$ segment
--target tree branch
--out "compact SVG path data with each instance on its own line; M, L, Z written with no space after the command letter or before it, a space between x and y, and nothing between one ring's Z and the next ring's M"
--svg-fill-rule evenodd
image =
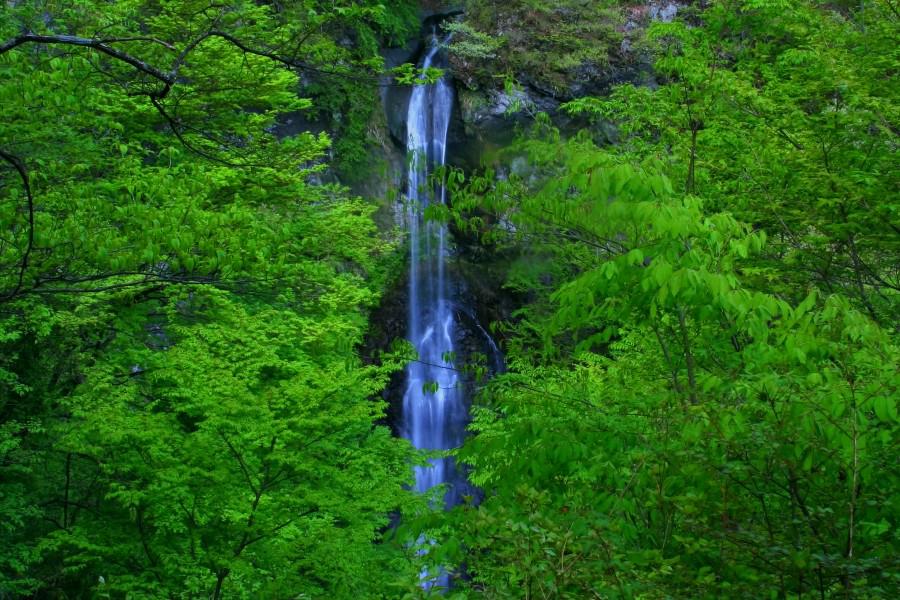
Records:
M25 249L20 262L18 277L15 287L9 292L0 297L0 301L8 300L15 296L22 289L24 281L24 277L29 264L29 259L34 247L35 222L34 209L34 200L29 177L27 170L21 159L0 149L0 158L11 165L18 173L22 181L26 196L28 227L27 240Z
M109 45L103 40L66 35L41 35L30 33L24 33L0 45L0 55L26 43L53 44L70 45L91 48L130 65L139 71L151 76L169 86L174 83L176 74L165 72L134 56L116 49Z
M140 36L134 36L132 37L125 37L103 38L102 39L94 38L97 42L104 44L123 42L127 42L146 41L160 45L172 51L176 50L175 46L163 40L154 37Z
M232 455L238 462L245 479L252 492L258 497L263 493L256 486L253 481L248 468L241 454L237 450L222 430L217 431L217 432L228 448Z

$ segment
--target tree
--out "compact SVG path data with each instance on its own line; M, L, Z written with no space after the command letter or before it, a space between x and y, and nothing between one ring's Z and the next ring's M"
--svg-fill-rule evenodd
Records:
M871 3L841 12L814 3L755 2L736 7L724 2L714 4L701 13L703 27L689 27L683 23L657 24L649 32L656 56L655 69L664 84L657 89L620 86L609 101L586 98L570 103L569 110L610 119L619 126L624 150L640 157L659 156L668 163L667 172L689 192L704 196L710 209L728 211L768 233L771 240L757 275L799 303L808 286L853 297L872 318L886 325L896 320L898 282L894 259L898 253L897 204L893 199L898 167L895 151L897 96L895 86L885 85L897 63L893 49L899 22L886 3Z
M447 527L460 533L439 560L467 566L471 589L488 597L792 597L812 592L822 597L878 597L897 593L896 463L898 373L896 343L847 288L847 295L792 285L796 279L770 290L758 276L768 251L766 230L721 211L716 187L707 201L698 167L692 187L684 162L657 160L652 153L597 147L586 133L567 142L543 119L530 137L508 152L521 163L504 179L489 173L471 180L454 195L458 225L484 231L492 243L521 249L523 265L512 268L510 285L538 292L510 324L510 371L488 386L475 409L474 436L459 453L487 496L480 506L459 508ZM690 149L692 130L665 129ZM682 90L655 93L683 99ZM665 172L681 174L673 185ZM698 135L697 154L706 141Z
M384 406L375 398L389 368L363 367L355 356L372 306L387 276L383 260L391 247L378 236L371 219L372 207L336 186L313 185L308 179L322 168L328 135L275 136L280 114L311 108L311 101L298 97L299 76L351 78L367 88L377 81L372 38L400 35L406 26L380 3L133 2L7 3L0 7L0 159L0 471L0 548L0 595L279 597L299 594L379 597L416 580L417 570L403 549L378 543L389 514L416 503L407 492L409 448L376 425ZM368 43L344 49L335 34L369 35Z

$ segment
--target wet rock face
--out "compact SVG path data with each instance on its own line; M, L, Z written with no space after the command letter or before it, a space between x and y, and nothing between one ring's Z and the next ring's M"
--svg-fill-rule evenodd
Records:
M450 151L449 164L467 169L475 169L492 163L497 150L501 150L510 144L521 131L529 127L538 113L546 113L552 116L555 123L561 130L573 132L585 124L578 120L573 119L558 109L563 100L543 91L537 91L526 83L520 87L509 90L473 90L457 84L458 101L456 121L451 124Z
M387 90L385 94L384 104L386 113L388 130L392 142L400 148L405 144L406 132L406 112L408 108L409 98L409 89L395 86Z
M664 22L671 22L677 14L679 9L679 4L675 2L651 2L648 6L649 17L653 20L658 20Z
M516 123L524 122L529 112L535 110L535 101L525 90L503 91L490 90L486 92L461 89L458 94L460 116L465 135L476 142L488 140L497 143L506 143L510 141Z
M406 141L406 120L411 90L410 86L394 85L389 77L385 77L382 82L381 98L385 113L388 132L392 141L398 148L405 149ZM415 63L422 52L423 46L421 39L413 38L404 47L387 49L382 52L386 71L407 63Z
M451 261L447 266L448 278L456 282L451 293L457 321L456 340L457 344L455 365L461 368L470 362L475 353L486 356L489 372L496 372L502 364L502 357L496 355L488 340L486 333L491 322L509 318L512 311L520 305L520 300L502 291L502 269L492 269L483 264L471 262L463 244L458 244ZM385 293L378 308L370 316L370 329L362 353L368 363L377 363L379 351L390 347L394 341L405 338L407 331L407 317L409 313L408 285L405 277L400 277ZM382 422L399 435L402 424L402 399L406 384L406 372L402 370L394 373L382 395L388 403L386 414ZM460 375L461 388L470 392L479 384L469 372Z
M323 117L310 116L310 111L293 111L286 113L280 114L277 119L271 130L278 139L282 139L306 133L318 134L327 130L327 122Z
M465 8L465 4L463 0L450 1L444 0L423 0L420 4L420 13L423 20L426 24L428 20L438 18L442 19L451 16L462 14Z
M488 89L491 84L472 76L477 67L470 59L451 55L451 64L459 92L460 115L465 135L481 147L502 146L509 142L517 124L528 122L535 113L542 112L548 113L562 130L575 130L581 125L559 111L560 104L578 97L607 95L614 86L625 83L655 86L649 58L637 51L635 42L653 21L671 22L691 1L653 0L624 8L624 21L617 28L622 37L621 44L609 53L609 62L585 61L570 72L564 84L554 89L548 88L538 72L518 72L515 77L521 88L515 91Z
M674 20L680 10L686 7L687 3L664 0L662 1L653 1L640 5L630 7L625 10L626 21L622 29L626 34L644 28L652 21L670 22ZM629 37L626 35L625 43L629 41ZM626 48L627 52L631 48Z

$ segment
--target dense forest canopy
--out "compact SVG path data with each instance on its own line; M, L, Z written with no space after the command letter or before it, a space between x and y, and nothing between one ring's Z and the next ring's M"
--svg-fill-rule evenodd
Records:
M900 370L900 97L900 5L893 1L715 0L701 2L314 0L276 2L168 0L18 0L0 4L0 598L418 598L444 593L451 598L891 598L900 596ZM453 259L477 274L492 331L505 356L506 369L487 382L479 356L446 357L472 398L470 436L454 453L480 491L447 512L411 490L412 468L427 458L390 431L391 384L411 358L408 345L372 342L386 325L372 322L406 278L404 238L375 215L390 211L378 194L391 135L381 91L425 84L441 74L415 70L420 39L436 28L447 33L448 77L456 86L462 143L480 148L480 168L439 170L450 202L429 207L428 218L448 224L458 242ZM491 118L517 133L513 142L485 143ZM421 580L439 572L453 574L451 590L428 589ZM386 59L400 48L406 65Z
M380 69L379 46L418 26L412 6L351 3L260 3L143 2L7 3L0 9L3 155L0 291L2 320L2 470L0 595L55 597L345 597L364 592L376 594L416 578L410 561L396 561L393 547L374 544L392 514L415 502L401 488L408 479L408 450L383 427L372 428L384 408L372 399L392 366L363 366L354 352L366 329L365 309L374 305L389 273L390 246L374 229L371 206L335 185L312 184L332 143L328 133L277 137L278 116L312 108L299 78L314 78L318 85L374 87ZM320 109L344 111L356 98L320 98Z

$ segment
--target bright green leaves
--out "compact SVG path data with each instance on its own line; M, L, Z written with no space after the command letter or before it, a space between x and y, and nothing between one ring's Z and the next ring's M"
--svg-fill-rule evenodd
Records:
M553 91L563 97L567 96L573 80L599 80L621 43L622 35L618 28L625 20L617 3L607 1L587 3L570 0L535 2L527 0L512 0L501 5L483 0L473 0L467 3L463 22L451 24L448 28L455 33L449 48L454 55L454 70L458 78L470 87L494 88L499 75L511 76L521 81L535 82L539 88ZM509 27L509 23L517 23L517 27Z
M0 595L67 595L72 597L393 597L397 588L416 587L418 568L404 548L379 543L389 516L423 506L402 487L409 483L409 446L374 424L384 417L377 398L398 358L385 359L385 367L363 366L356 354L367 326L366 312L376 301L388 275L385 258L392 246L376 232L372 206L336 185L313 185L310 176L327 168L322 160L333 147L328 133L278 136L285 115L312 109L309 72L351 80L369 118L381 36L400 38L417 23L410 3L306 2L275 5L232 1L216 6L188 1L0 5L0 41L27 31L90 38L131 57L120 61L113 51L63 44L28 43L0 54L0 150L15 155L0 166ZM21 161L33 192L31 203L17 167ZM338 43L344 35L359 41L358 48Z
M123 338L112 355L87 373L87 381L68 402L79 425L66 442L67 449L96 460L112 480L99 514L81 516L82 527L63 546L82 545L83 560L94 556L110 590L122 591L141 585L138 574L115 567L110 552L131 554L159 579L160 590L186 590L192 577L226 568L236 576L225 584L229 595L245 596L260 584L322 593L322 578L330 570L342 573L331 593L345 594L378 559L370 545L388 512L403 502L400 485L409 478L402 446L370 426L382 408L367 398L384 384L386 373L347 366L348 348L340 348L330 329L311 336L308 319L283 311L249 311L224 294L202 292L171 299L168 323L160 330L171 348L165 352L137 350ZM307 567L320 575L308 581L295 575L294 566L311 556L319 558ZM256 572L254 562L267 562L266 576L252 585L243 578ZM113 546L114 524L132 538ZM321 545L338 544L326 552Z
M844 593L848 576L862 595L895 588L899 550L878 522L896 526L898 473L896 462L898 375L898 349L890 331L881 328L843 286L824 294L816 281L770 261L786 238L766 206L748 212L753 228L723 210L726 183L695 165L692 186L671 185L690 170L674 140L691 129L650 130L671 125L663 102L650 108L625 101L651 93L631 88L615 99L647 142L628 138L626 147L598 148L583 135L565 142L541 120L534 134L507 152L514 166L504 178L476 177L454 195L455 218L464 224L467 213L478 216L473 230L504 251L521 255L510 274L509 289L528 293L529 303L506 324L510 371L492 382L479 400L472 427L478 433L459 453L487 494L479 509L460 509L454 519L463 546L476 549L465 558L478 591L498 597L584 597L587 581L593 593L611 597L654 595L726 597L799 594L795 581L820 579L818 594ZM668 68L700 86L705 68L695 63L707 54L701 39L694 55L674 53ZM671 136L676 148L672 159L656 160L658 136ZM678 99L680 81L653 93L650 102ZM696 138L705 146L726 130L710 126L709 119ZM672 27L664 32L686 44L705 34ZM813 229L793 252L802 253L824 241ZM605 547L600 556L574 550L582 542ZM561 571L557 560L569 553L578 566ZM723 108L707 97L702 109L716 115ZM593 101L572 106L593 111Z
M434 83L440 79L444 74L442 69L431 67L424 69L420 69L411 63L404 63L403 65L393 68L391 72L394 77L396 82L401 85L425 85Z
M487 494L479 509L460 509L455 520L475 590L489 597L607 597L874 596L895 594L900 548L888 532L897 527L898 350L892 325L897 308L896 177L896 153L882 123L896 121L897 89L885 85L896 66L896 17L881 3L842 11L809 2L712 3L690 27L680 23L654 25L649 35L659 87L622 86L607 99L581 98L563 106L604 126L600 134L621 144L600 150L584 134L566 142L541 118L530 137L509 150L504 178L488 172L454 194L455 221L499 250L515 255L507 286L529 300L504 327L511 370L489 385L474 411L476 436L459 453ZM587 539L598 555L576 550Z
M74 346L71 350L83 362L74 391L60 397L66 421L52 422L46 436L56 442L38 472L27 463L28 452L13 445L10 461L36 497L50 497L53 516L67 510L66 525L39 528L41 553L29 555L49 569L66 555L68 568L59 583L64 589L90 589L102 578L104 589L114 594L173 595L192 589L207 595L215 586L217 573L229 572L223 583L225 596L245 597L287 589L340 597L364 594L416 579L417 569L394 547L374 545L389 513L416 502L402 487L410 478L408 446L372 423L383 416L383 405L370 399L381 390L394 366L362 368L354 354L366 324L358 309L376 294L359 278L339 276L311 260L303 282L321 298L296 296L287 289L271 304L204 287L173 290L149 302L137 302L140 290L82 297L90 315L72 314L73 325L89 332L114 326L115 336L98 348ZM56 334L62 345L72 344L71 332L60 326ZM377 252L377 242L368 237L369 248L359 248L370 260ZM311 234L316 228L313 212L302 223ZM58 358L47 355L41 361L59 371ZM328 228L326 206L318 206L324 226ZM31 547L17 542L8 546L11 552ZM66 503L91 504L91 512ZM39 440L30 432L25 449ZM15 478L3 482L11 493ZM76 457L66 468L65 455ZM61 490L71 488L68 501Z
M828 290L841 289L882 324L896 319L896 271L888 266L897 250L896 233L889 224L897 210L890 191L897 170L896 157L881 124L897 111L897 93L884 86L894 55L896 20L885 6L874 4L843 13L812 3L759 3L737 7L718 2L703 12L705 27L688 27L682 23L656 24L650 29L656 71L666 78L658 89L619 86L608 99L580 99L565 106L571 112L588 113L616 124L623 150L640 157L668 155L665 170L676 183L703 196L709 210L728 211L769 233L770 243L761 260L759 274L783 296L804 289L811 278Z
M615 360L589 354L569 367L534 367L523 361L512 361L509 372L493 380L476 409L472 428L478 433L460 452L460 458L473 466L472 479L489 492L479 508L462 507L451 521L461 544L472 551L464 557L476 586L489 597L525 597L525 589L543 590L550 597L583 597L589 588L611 597L621 597L641 587L641 576L631 570L638 559L652 570L660 565L656 553L619 554L617 549L640 532L640 527L617 519L623 513L635 509L635 497L621 493L649 475L640 417L649 410L644 401L655 385L643 377L648 365L657 361L652 350L638 335L616 343ZM642 352L644 371L641 365L629 351Z
M896 424L898 420L897 399L892 397L879 395L872 399L872 405L876 416L882 421L886 423L892 423Z

